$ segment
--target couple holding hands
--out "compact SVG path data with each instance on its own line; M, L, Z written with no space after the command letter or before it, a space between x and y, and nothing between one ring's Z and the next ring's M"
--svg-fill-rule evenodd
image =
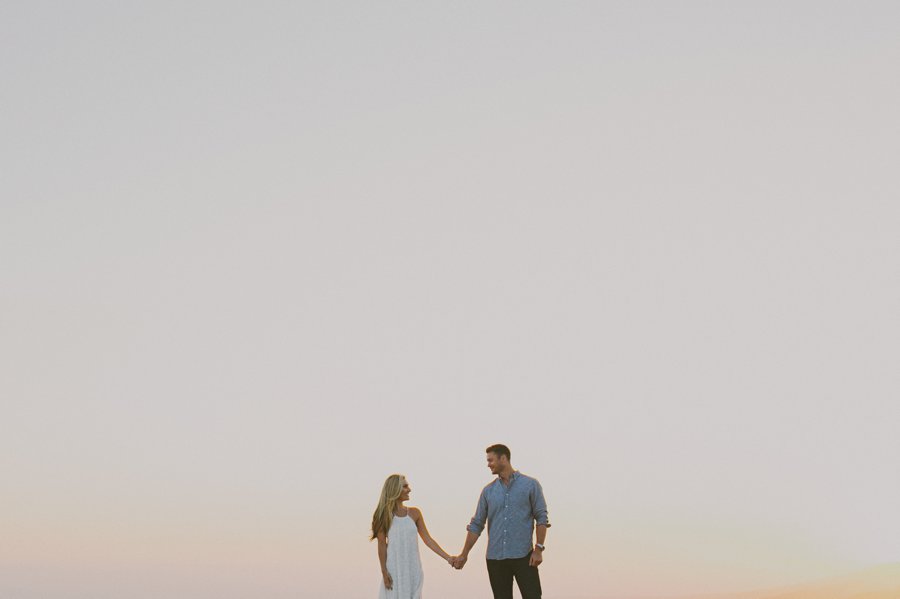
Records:
M464 567L470 551L487 525L488 530L487 567L494 599L512 599L514 578L524 599L541 599L541 589L538 567L543 562L544 542L549 523L546 504L540 482L515 470L510 463L511 454L508 446L497 444L486 449L488 467L497 478L482 489L475 513L470 523L462 552L457 556L448 555L429 534L420 508L404 506L410 495L410 486L403 475L393 474L385 481L378 505L373 516L371 540L378 540L378 555L383 578L378 599L422 599L423 574L418 547L418 536L432 550L459 571Z

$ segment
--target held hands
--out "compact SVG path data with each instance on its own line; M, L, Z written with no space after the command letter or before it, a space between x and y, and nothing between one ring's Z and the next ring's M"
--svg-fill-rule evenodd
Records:
M452 556L448 559L448 563L454 568L458 570L461 570L467 561L467 557L462 555L457 556Z

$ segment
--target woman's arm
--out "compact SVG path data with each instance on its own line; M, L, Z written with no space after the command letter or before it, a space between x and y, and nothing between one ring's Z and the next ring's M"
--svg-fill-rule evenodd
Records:
M378 555L384 583L386 589L391 590L393 581L386 567L387 553L387 540L386 535L383 531L378 533L377 537L378 549Z
M451 556L443 550L437 542L430 535L425 524L421 510L414 507L409 507L410 514L414 519L420 536L425 544L429 548L448 562L452 564Z

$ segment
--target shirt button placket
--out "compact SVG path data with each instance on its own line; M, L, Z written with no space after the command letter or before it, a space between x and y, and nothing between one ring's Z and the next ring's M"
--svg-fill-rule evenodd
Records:
M507 490L505 494L504 513L505 513L504 518L504 527L508 519L508 515L506 515L506 510L509 504L509 490ZM508 554L506 550L508 532L505 527L503 531L504 533L504 539L503 544L504 550L503 550L505 558Z

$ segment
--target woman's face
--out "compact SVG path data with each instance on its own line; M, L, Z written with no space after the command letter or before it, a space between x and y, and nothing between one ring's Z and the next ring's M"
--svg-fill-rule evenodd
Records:
M400 501L405 501L409 499L410 495L411 488L407 480L402 478L402 488L401 493L399 497Z

